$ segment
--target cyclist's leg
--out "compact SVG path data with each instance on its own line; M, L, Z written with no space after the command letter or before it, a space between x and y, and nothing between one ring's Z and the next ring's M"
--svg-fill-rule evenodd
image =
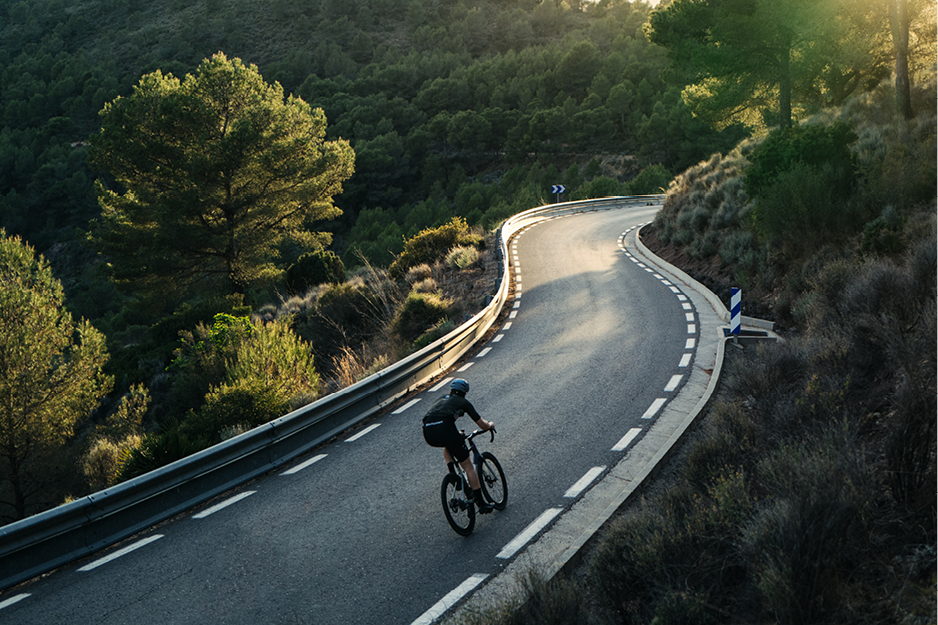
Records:
M468 457L459 464L465 472L471 488L477 492L480 488L480 483L478 475L473 465L471 457Z

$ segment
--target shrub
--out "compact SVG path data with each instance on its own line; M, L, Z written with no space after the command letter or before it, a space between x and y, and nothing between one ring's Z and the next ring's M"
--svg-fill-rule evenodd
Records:
M259 380L242 380L235 384L227 384L217 388L206 396L206 403L199 411L188 416L184 425L184 431L204 438L213 444L224 440L223 433L236 429L249 429L268 422L289 412L287 399L270 386L266 386Z
M534 570L528 572L520 579L521 589L518 597L514 597L510 602L497 608L484 609L479 613L469 614L464 622L468 625L523 625L531 623L542 625L587 625L594 622L588 598L579 584L560 575L546 581Z
M840 175L828 165L816 166L799 163L773 177L755 204L753 220L761 235L776 243L785 254L798 258L827 244L838 244L856 233L862 225L862 219L849 201L849 194L837 192L837 179Z
M438 339L443 337L456 328L456 323L449 319L442 319L427 331L418 337L413 344L414 349L418 350L430 344Z
M580 190L576 195L576 199L586 199L610 197L628 194L628 188L626 184L605 176L600 176L581 186Z
M286 282L287 290L291 293L301 293L313 286L326 283L334 284L343 282L345 278L345 268L341 259L332 251L319 250L302 255L286 271Z
M479 235L471 234L465 220L460 217L454 217L450 222L438 227L423 230L412 238L405 241L404 250L391 265L389 270L390 275L396 279L403 277L409 268L422 264L432 264L444 258L450 249L458 245L479 247L484 244L484 239Z
M177 414L182 414L201 405L206 394L212 386L219 384L224 380L227 361L234 357L241 342L251 335L255 329L249 317L220 313L215 315L211 328L199 322L193 331L181 331L179 340L181 344L174 352L174 359L169 369L173 373L171 410Z
M406 274L405 279L408 284L413 284L433 277L433 269L429 264L423 263L409 268Z
M855 441L846 431L832 430L815 440L781 448L761 463L759 473L768 495L761 511L746 527L740 545L751 565L757 586L764 598L766 611L785 623L816 622L839 610L848 593L846 587L856 565L857 550L866 548L869 539L868 510L871 500L872 478Z
M224 382L209 389L200 410L189 410L183 420L169 420L159 433L147 436L119 471L121 480L159 467L219 442L234 429L252 428L283 415L291 409L294 398L316 399L319 389L319 378L314 367L312 351L288 328L287 319L254 326L252 331L244 330L233 352L225 362ZM231 334L221 332L215 336L223 345L231 338Z
M461 270L465 269L476 263L480 257L480 252L475 247L461 246L456 246L447 253L445 260L445 264L449 267L455 267Z
M392 328L395 334L407 343L411 343L430 328L451 315L452 302L446 299L439 293L418 293L412 291L408 296L392 322Z
M171 463L204 449L210 445L211 441L205 436L191 436L181 430L179 421L172 419L163 425L160 432L146 435L140 445L132 449L126 459L119 468L115 481L120 482L133 478Z
M752 197L765 198L772 194L772 187L780 175L800 166L813 170L828 169L831 173L827 177L835 196L840 197L850 195L857 172L857 160L850 147L858 137L846 122L836 122L830 126L812 125L802 125L774 130L748 154L750 164L745 173L747 190Z
M357 276L341 284L331 285L324 290L313 307L293 317L293 326L298 335L314 346L321 362L330 363L347 346L357 346L379 335L393 316L400 297L399 287L381 274L377 274L366 279Z
M113 442L107 438L97 439L82 459L81 464L82 471L90 486L93 491L103 490L117 482L123 465L129 458L132 452L141 445L143 438L137 434L131 434L124 438Z
M658 194L667 189L674 176L660 163L645 168L632 180L628 184L628 194L635 195Z

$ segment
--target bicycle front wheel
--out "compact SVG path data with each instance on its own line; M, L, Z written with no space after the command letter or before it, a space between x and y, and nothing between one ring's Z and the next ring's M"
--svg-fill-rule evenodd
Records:
M498 510L504 509L507 503L508 488L504 473L501 466L493 454L489 452L482 452L480 461L476 467L483 493L487 500Z
M462 485L462 481L456 474L448 473L443 479L441 490L442 504L446 518L451 527L460 535L467 536L473 532L475 521L475 505L468 500L468 495Z

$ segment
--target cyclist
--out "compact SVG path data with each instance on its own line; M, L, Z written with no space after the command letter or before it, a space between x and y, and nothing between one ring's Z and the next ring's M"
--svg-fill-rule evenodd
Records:
M423 418L423 432L425 440L430 446L443 448L447 466L452 470L452 462L459 462L465 472L472 491L472 497L479 512L485 514L493 510L492 505L486 502L480 491L480 482L462 434L456 427L455 420L464 414L468 414L482 431L495 429L493 423L482 418L473 406L465 397L469 390L469 384L465 379L457 378L451 382L449 394L437 400Z

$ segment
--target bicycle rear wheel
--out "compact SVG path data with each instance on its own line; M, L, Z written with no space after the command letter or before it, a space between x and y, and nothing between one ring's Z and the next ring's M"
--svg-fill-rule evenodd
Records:
M443 479L441 490L442 504L446 518L451 527L460 535L467 536L473 532L475 521L475 506L468 500L466 490L462 485L462 481L456 474L448 473Z
M491 452L482 452L480 461L476 467L483 493L487 500L498 510L504 509L507 503L508 488L504 473L500 464Z

